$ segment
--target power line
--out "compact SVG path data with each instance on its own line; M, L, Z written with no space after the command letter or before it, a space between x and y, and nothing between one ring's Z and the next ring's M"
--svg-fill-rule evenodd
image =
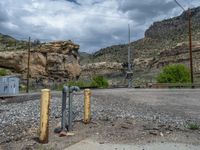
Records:
M183 11L186 11L184 7L176 0L174 0L179 7L183 9Z

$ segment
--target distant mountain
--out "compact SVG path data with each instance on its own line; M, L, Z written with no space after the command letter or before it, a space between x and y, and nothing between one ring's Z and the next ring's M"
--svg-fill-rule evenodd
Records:
M27 49L27 42L25 41L21 41L14 38L8 35L5 35L0 33L0 51L12 51L19 50L23 50Z
M90 62L92 56L93 55L86 52L79 52L80 60L82 63L86 63Z
M19 40L16 39L8 35L3 35L5 34L0 33L0 51L23 51L28 49L28 38L27 41ZM39 40L35 39L37 40L32 41L31 43L31 47L36 47L40 45L41 44Z
M146 30L144 38L137 41L131 43L132 56L134 59L136 58L157 57L160 52L162 51L171 49L179 43L184 42L188 40L188 20L187 13L185 12L180 15L180 16L153 23L148 30ZM95 53L94 53L92 62L98 62L106 59L107 61L126 62L127 60L127 45L125 44L123 45L116 45L101 49ZM191 9L192 19L192 35L193 41L199 41L200 39L200 7L195 8Z
M131 43L131 57L133 65L134 73L134 77L143 78L153 80L156 76L162 67L168 64L173 63L183 63L189 66L188 41L188 17L186 11L179 16L161 21L153 23L144 33L145 37L144 38ZM127 51L128 47L127 43L122 45L116 45L105 48L100 49L100 50L93 54L90 60L91 63L96 62L112 62L127 63ZM200 59L200 6L195 8L191 9L192 21L192 35L194 51L194 66L195 76L200 76L200 71L199 67Z

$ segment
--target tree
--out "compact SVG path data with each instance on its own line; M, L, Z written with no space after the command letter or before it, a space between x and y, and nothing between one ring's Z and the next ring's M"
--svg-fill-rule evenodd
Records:
M157 80L158 83L186 83L190 82L190 76L189 69L184 66L186 65L180 64L174 64L166 66L162 69L162 70L160 74L158 75Z

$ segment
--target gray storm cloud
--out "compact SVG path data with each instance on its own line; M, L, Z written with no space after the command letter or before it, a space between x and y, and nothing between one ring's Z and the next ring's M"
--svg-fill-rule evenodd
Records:
M62 40L67 40L69 39L81 45L81 50L90 52L95 51L103 47L104 47L116 44L122 44L127 42L127 27L129 23L132 27L131 31L132 35L131 40L136 40L143 37L145 31L153 22L172 17L181 14L182 10L177 7L173 0L142 0L138 1L132 0L17 0L0 0L0 33L7 34L20 39L26 39L30 36L34 39L40 39L41 41ZM191 0L189 4L187 0L180 0L184 7L192 7L200 5L200 0Z

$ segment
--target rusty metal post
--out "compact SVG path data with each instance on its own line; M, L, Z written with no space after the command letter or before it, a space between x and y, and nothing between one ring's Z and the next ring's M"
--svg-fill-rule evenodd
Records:
M50 90L48 89L42 89L41 92L42 92L41 95L40 110L40 125L39 138L39 142L44 144L47 143L48 143L49 126L49 114L50 98Z
M91 116L91 105L90 107L91 101L90 103L91 97L91 90L89 89L85 89L84 92L84 118L83 122L86 124L90 122Z

